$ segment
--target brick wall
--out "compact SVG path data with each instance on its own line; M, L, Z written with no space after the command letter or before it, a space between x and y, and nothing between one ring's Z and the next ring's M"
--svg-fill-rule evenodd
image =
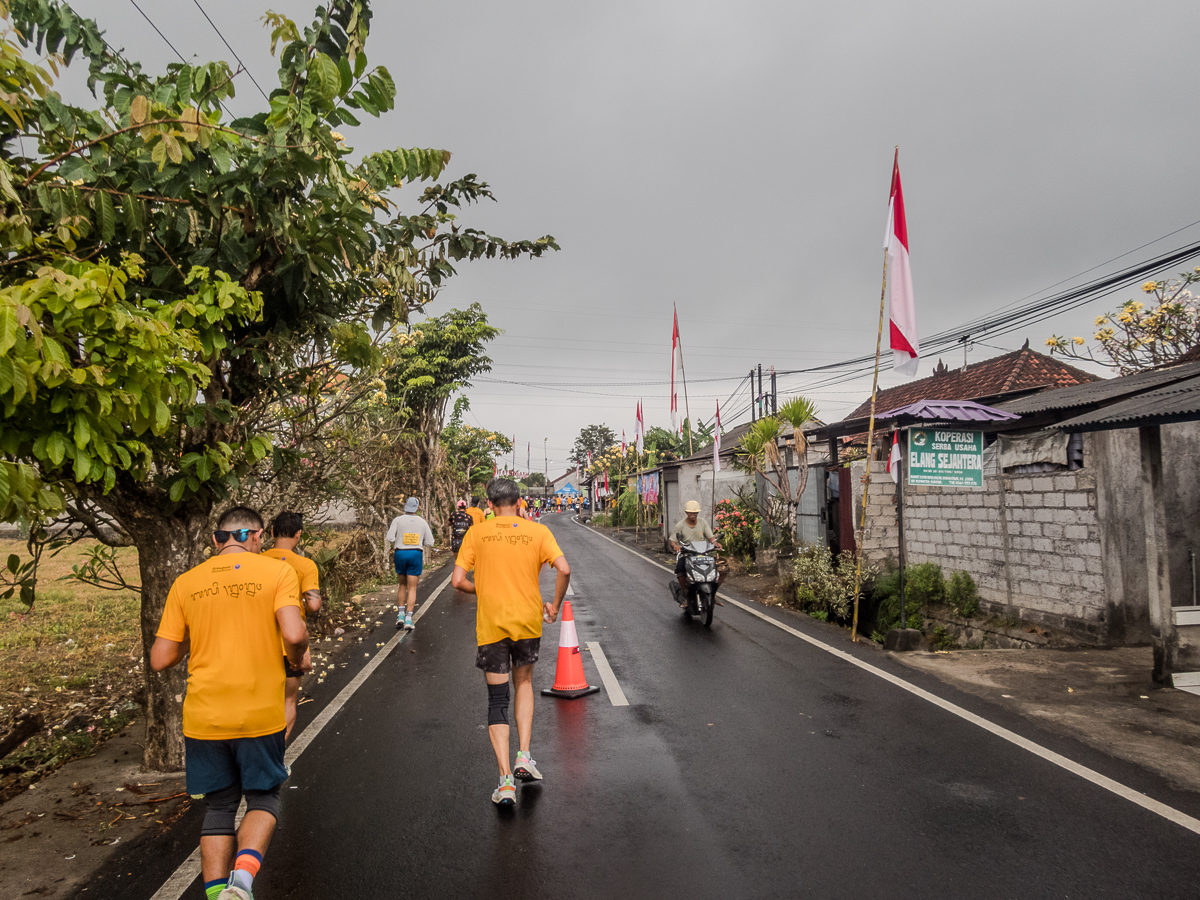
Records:
M987 476L983 490L905 486L905 534L908 563L937 562L948 576L955 571L969 571L978 586L984 611L1038 623L1087 641L1106 640L1109 599L1101 566L1101 535L1094 474L1085 470L1041 475ZM868 498L868 526L863 543L866 559L896 558L899 542L895 488L881 463L875 463ZM861 491L858 487L856 508L861 510Z

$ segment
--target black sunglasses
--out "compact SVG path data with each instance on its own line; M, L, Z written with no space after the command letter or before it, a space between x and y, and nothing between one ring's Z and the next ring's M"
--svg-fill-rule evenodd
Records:
M261 533L263 529L249 529L245 528L229 531L217 530L212 533L217 543L222 544L227 542L231 538L240 543L245 542L251 534L257 533Z

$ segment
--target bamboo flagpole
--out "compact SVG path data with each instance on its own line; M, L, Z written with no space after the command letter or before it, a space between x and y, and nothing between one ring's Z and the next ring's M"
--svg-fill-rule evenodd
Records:
M678 328L677 311L674 312L674 324L673 345L678 348L678 357L680 372L682 377L685 401L685 421L687 423L688 453L690 457L693 453L692 432L686 378L686 373L683 358L682 343Z
M862 509L858 531L852 624L852 642L858 642L857 627L860 601L863 549L867 504L871 475L871 464L873 453L873 442L882 334L885 310L887 271L887 251L885 248L883 266L883 285L881 289L880 308L870 409L867 449L866 469L863 479L863 490Z

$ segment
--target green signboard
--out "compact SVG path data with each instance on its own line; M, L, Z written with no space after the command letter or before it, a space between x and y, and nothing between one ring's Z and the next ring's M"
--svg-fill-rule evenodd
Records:
M908 484L926 486L983 488L983 432L945 428L909 429Z

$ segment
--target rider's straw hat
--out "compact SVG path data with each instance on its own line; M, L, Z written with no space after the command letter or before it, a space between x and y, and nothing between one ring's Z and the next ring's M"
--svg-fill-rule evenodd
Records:
M693 500L686 503L684 509L686 513L699 513L701 510L700 504L696 501Z

